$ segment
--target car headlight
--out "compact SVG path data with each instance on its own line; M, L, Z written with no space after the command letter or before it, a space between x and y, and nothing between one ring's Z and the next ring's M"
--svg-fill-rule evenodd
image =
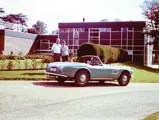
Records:
M51 70L49 71L54 72L62 72L62 68L60 67L53 67L49 69Z
M57 68L50 68L50 71L55 72L57 71Z

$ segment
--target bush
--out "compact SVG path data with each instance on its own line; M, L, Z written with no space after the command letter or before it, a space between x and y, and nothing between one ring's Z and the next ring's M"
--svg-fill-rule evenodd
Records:
M5 61L4 60L0 60L0 70L3 70L5 67Z
M25 58L25 56L21 55L0 55L0 60L6 60L4 59L15 60L24 60Z
M31 59L32 63L31 61L31 66L33 70L37 69L38 65L39 65L39 61L36 59Z
M54 61L54 59L50 56L46 56L42 58L42 63L49 63Z
M25 56L21 55L17 55L16 58L18 60L24 60L25 58Z
M8 58L4 55L0 55L0 60L4 60Z
M13 61L10 60L7 65L7 69L10 70L14 68L14 66Z
M121 49L108 46L103 45L99 45L92 43L85 43L81 45L77 53L77 56L80 57L86 55L94 55L99 56L102 61L102 62L107 63L119 62L127 61L128 56L128 52L125 50Z
M41 55L26 55L25 58L28 59L41 59L45 56Z
M30 68L28 67L29 63L28 65L28 61L29 60L25 59L24 64L25 69Z
M16 60L17 58L17 56L15 55L7 55L6 58L12 60Z

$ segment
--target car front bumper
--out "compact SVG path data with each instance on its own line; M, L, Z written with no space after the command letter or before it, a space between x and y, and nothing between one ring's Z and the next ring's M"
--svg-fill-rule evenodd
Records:
M45 72L46 77L50 77L49 78L52 76L56 76L65 77L69 77L67 76L62 74L49 72Z

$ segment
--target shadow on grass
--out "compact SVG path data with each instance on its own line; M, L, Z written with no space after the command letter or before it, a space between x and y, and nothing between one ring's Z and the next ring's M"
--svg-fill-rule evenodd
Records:
M148 71L148 72L159 73L159 69L152 68L145 66L137 64L131 63L122 63L120 64L124 65L136 68L136 69L140 69Z
M32 76L37 75L44 76L46 74L44 73L24 73L20 75L27 75Z
M64 84L60 84L56 81L53 81L49 82L33 82L33 84L37 86L50 87L59 87L57 88L66 87L77 87L77 86L74 82L74 81L65 82ZM90 83L86 86L84 87L116 87L120 86L116 83L105 83L107 82L100 84L102 83L94 82L88 82Z

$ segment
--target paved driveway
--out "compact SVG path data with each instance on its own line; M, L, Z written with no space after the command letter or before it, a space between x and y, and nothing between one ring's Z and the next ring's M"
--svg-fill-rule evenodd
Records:
M31 81L0 81L0 120L140 120L149 114L154 112L159 111L159 84L155 83L154 84L144 83L131 83L126 87L122 87L117 84L113 83L97 84L99 83L91 83L86 87L76 87L74 83L65 83L64 85L60 85L55 82L43 82L39 81L35 82Z

